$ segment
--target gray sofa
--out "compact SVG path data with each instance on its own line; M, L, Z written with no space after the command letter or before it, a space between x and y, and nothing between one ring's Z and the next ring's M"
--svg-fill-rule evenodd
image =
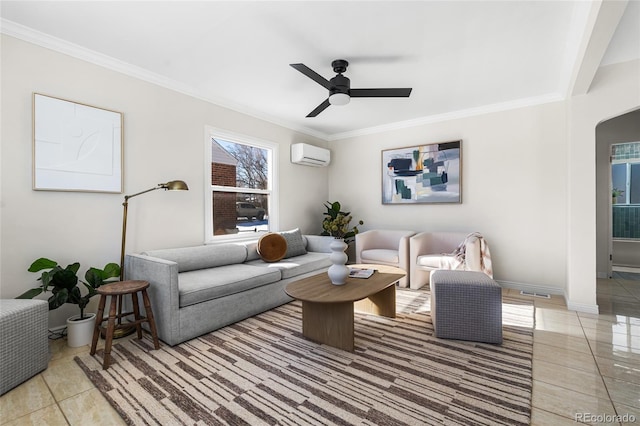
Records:
M273 263L263 262L257 251L257 241L148 251L141 254L128 254L125 259L125 275L127 280L144 280L150 282L148 293L150 298L159 338L172 346L281 305L293 300L284 292L284 287L290 282L327 270L331 263L329 258L331 238L307 235L302 237L302 254L294 255Z

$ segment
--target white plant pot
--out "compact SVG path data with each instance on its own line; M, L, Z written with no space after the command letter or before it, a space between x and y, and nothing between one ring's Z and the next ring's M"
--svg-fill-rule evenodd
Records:
M78 347L91 344L95 325L96 316L95 312L86 314L84 319L80 320L80 315L76 315L68 318L66 322L67 326L67 342L69 347Z
M347 245L344 240L336 238L330 244L331 253L330 255L330 259L332 263L327 272L332 284L337 285L342 285L346 283L346 280L349 274L349 269L346 265L348 258L347 254L345 252Z

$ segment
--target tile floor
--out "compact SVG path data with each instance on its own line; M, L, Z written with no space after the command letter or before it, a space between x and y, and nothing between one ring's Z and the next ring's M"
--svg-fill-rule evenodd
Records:
M554 425L575 424L576 416L580 416L584 423L601 424L626 424L624 416L640 424L640 275L615 274L614 279L598 281L597 298L601 313L597 315L573 312L566 309L563 298L554 296L550 299L533 298L536 306L536 328L534 334L532 425ZM51 341L52 357L48 369L6 394L0 397L0 425L120 425L124 423L99 392L85 376L73 360L76 353L88 351L88 347L68 348L64 340ZM509 295L521 297L516 290L505 290Z

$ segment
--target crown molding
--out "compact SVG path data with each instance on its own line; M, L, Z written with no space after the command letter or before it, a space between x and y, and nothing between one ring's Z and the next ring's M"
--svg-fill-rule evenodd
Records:
M215 105L219 106L298 132L327 141L329 137L328 134L293 124L233 102L227 99L217 98L206 95L192 87L156 73L97 52L8 20L0 18L0 32L4 34L90 63L175 91Z
M554 93L536 97L522 99L434 115L346 132L329 134L291 123L235 103L230 100L204 95L199 91L192 87L145 69L52 36L0 17L0 32L9 36L109 69L212 104L319 139L326 141L333 141L360 136L404 129L423 125L513 109L560 101L566 98L560 94Z
M455 111L446 113L427 116L415 119L392 123L346 132L333 134L328 137L330 141L342 140L348 138L404 129L429 124L464 118L508 110L533 106L565 100L565 97L558 93L550 93L550 94L487 105L479 107Z

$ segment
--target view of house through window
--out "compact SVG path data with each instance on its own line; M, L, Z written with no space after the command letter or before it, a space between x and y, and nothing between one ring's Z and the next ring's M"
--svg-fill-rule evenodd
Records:
M211 143L211 176L213 236L265 231L269 230L269 205L271 193L271 186L269 180L269 162L271 157L269 149L244 143L212 138Z
M625 238L640 239L640 142L612 144L611 176L612 180L612 198L613 206L612 210L613 238Z

